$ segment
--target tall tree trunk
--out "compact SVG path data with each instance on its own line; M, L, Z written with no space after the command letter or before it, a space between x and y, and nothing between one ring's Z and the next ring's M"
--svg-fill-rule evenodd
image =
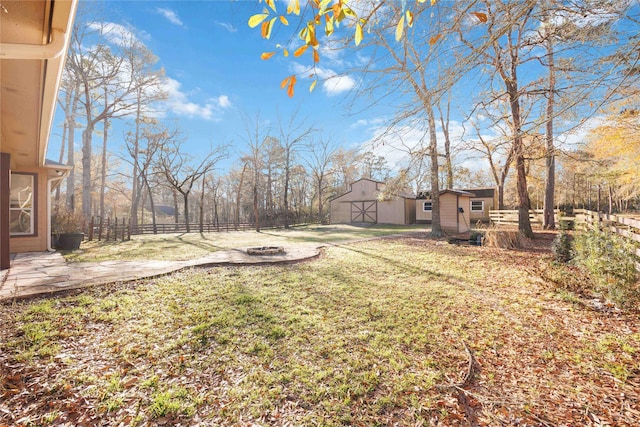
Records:
M235 228L237 231L239 227L240 211L241 199L242 189L244 178L247 166L247 163L244 163L239 182L236 198L236 202L235 223Z
M152 192L150 186L145 173L143 177L145 185L147 189L147 193L149 198L152 217L153 233L157 235L157 227L156 212L155 205ZM137 227L137 224L133 224L136 225Z
M68 131L69 127L68 120L65 118L63 126L63 132L61 140L60 153L58 158L58 162L62 164L64 160L65 148L66 148ZM56 213L59 208L60 192L60 185L57 185L54 198L55 202Z
M517 73L513 64L511 72L511 78L504 79L510 101L510 105L512 120L512 125L514 153L516 164L516 181L518 200L518 227L520 232L527 238L534 238L529 216L530 204L526 179L526 167L520 110L519 94L517 84Z
M453 189L454 185L453 169L450 136L449 132L450 106L450 96L449 94L447 101L446 115L444 116L439 103L438 108L440 116L441 125L444 137L445 160L446 178L446 188Z
M253 188L253 211L254 215L255 225L256 232L260 232L260 220L259 216L258 197L258 191L257 178L258 180L257 173L254 177Z
M543 212L543 229L555 229L555 222L554 207L555 201L554 197L555 193L555 154L553 124L555 87L555 75L554 50L552 35L549 35L546 43L547 51L547 58L549 71L548 82L549 85L547 95L546 122L546 177L544 201Z
M94 128L93 122L89 121L82 135L83 139L82 156L82 212L85 219L90 219L92 212L92 191L93 189L91 165L92 153L92 136Z
M199 217L199 230L201 234L204 232L204 209L205 191L206 177L206 173L202 178L202 185L200 198Z
M105 217L105 202L104 204L106 181L107 157L107 149L108 133L109 121L106 116L103 121L103 142L102 147L101 170L100 195L99 202L99 212L100 220L103 221Z
M132 203L131 208L131 222L137 225L139 221L138 216L138 210L140 197L139 194L139 166L138 168L139 150L140 124L141 118L141 102L138 102L136 108L135 127L133 154L132 187L131 199ZM141 99L141 88L138 88L138 99Z
M69 119L69 127L70 131L68 135L67 165L72 166L72 167L66 181L66 205L71 211L75 211L75 149L74 145L75 141L75 121L73 115Z
M182 192L183 200L184 214L186 226L186 231L188 234L191 230L190 229L190 222L189 207L188 198L189 194L188 192Z
M177 192L174 188L172 191L173 200L174 204L174 223L177 224L179 223L179 212L178 201Z
M430 138L429 147L429 154L431 165L430 176L430 180L432 196L432 224L431 233L434 237L438 237L442 236L443 232L441 225L440 207L439 192L440 194L439 183L439 177L438 154L437 143L436 126L432 103L430 99L425 105L427 111L427 115Z
M290 161L291 149L287 146L285 149L285 172L283 201L284 205L284 216L285 214L284 223L284 228L289 230L290 226L289 200L288 197L289 192L290 170Z

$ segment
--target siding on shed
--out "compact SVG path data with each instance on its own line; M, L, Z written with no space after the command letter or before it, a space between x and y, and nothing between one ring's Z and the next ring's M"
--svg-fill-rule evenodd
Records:
M384 183L364 178L352 183L350 191L334 198L330 202L330 213L331 223L352 223L352 202L366 202L375 203L376 217L377 223L396 224L412 224L415 220L415 199L400 196L396 196L389 200L378 201L378 196L384 187Z

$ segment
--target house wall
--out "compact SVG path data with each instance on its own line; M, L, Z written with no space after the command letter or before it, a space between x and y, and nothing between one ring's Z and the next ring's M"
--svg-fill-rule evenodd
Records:
M417 199L415 202L415 212L416 210L415 218L415 222L420 223L426 223L431 222L432 218L432 211L424 211L423 206L424 208L424 202L431 202L431 200Z
M48 189L47 180L47 169L43 168L20 168L11 172L36 174L35 180L37 188L36 187L35 208L36 212L35 219L35 235L31 236L11 236L9 245L11 253L46 251L48 248L47 224L48 226L47 209L47 193Z
M489 211L494 209L494 198L490 197L485 198L471 197L469 205L469 212L470 218L473 222L478 221L489 221L490 217L489 216ZM477 211L471 211L471 201L483 201L483 212Z

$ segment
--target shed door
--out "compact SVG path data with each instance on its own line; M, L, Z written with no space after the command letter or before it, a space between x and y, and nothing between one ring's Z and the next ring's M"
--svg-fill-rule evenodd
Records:
M377 201L366 201L362 202L358 201L359 202L351 202L351 222L377 223Z

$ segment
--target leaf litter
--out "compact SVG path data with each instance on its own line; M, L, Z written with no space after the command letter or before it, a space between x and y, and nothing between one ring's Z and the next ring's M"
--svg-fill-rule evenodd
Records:
M78 295L37 299L0 305L0 425L118 426L123 425L237 425L241 426L348 425L634 426L640 424L640 335L637 312L599 311L567 299L534 273L549 256L545 246L518 251L448 245L441 241L413 237L359 243L328 248L320 260L296 265L250 268L226 267L186 271L164 278L84 290Z

